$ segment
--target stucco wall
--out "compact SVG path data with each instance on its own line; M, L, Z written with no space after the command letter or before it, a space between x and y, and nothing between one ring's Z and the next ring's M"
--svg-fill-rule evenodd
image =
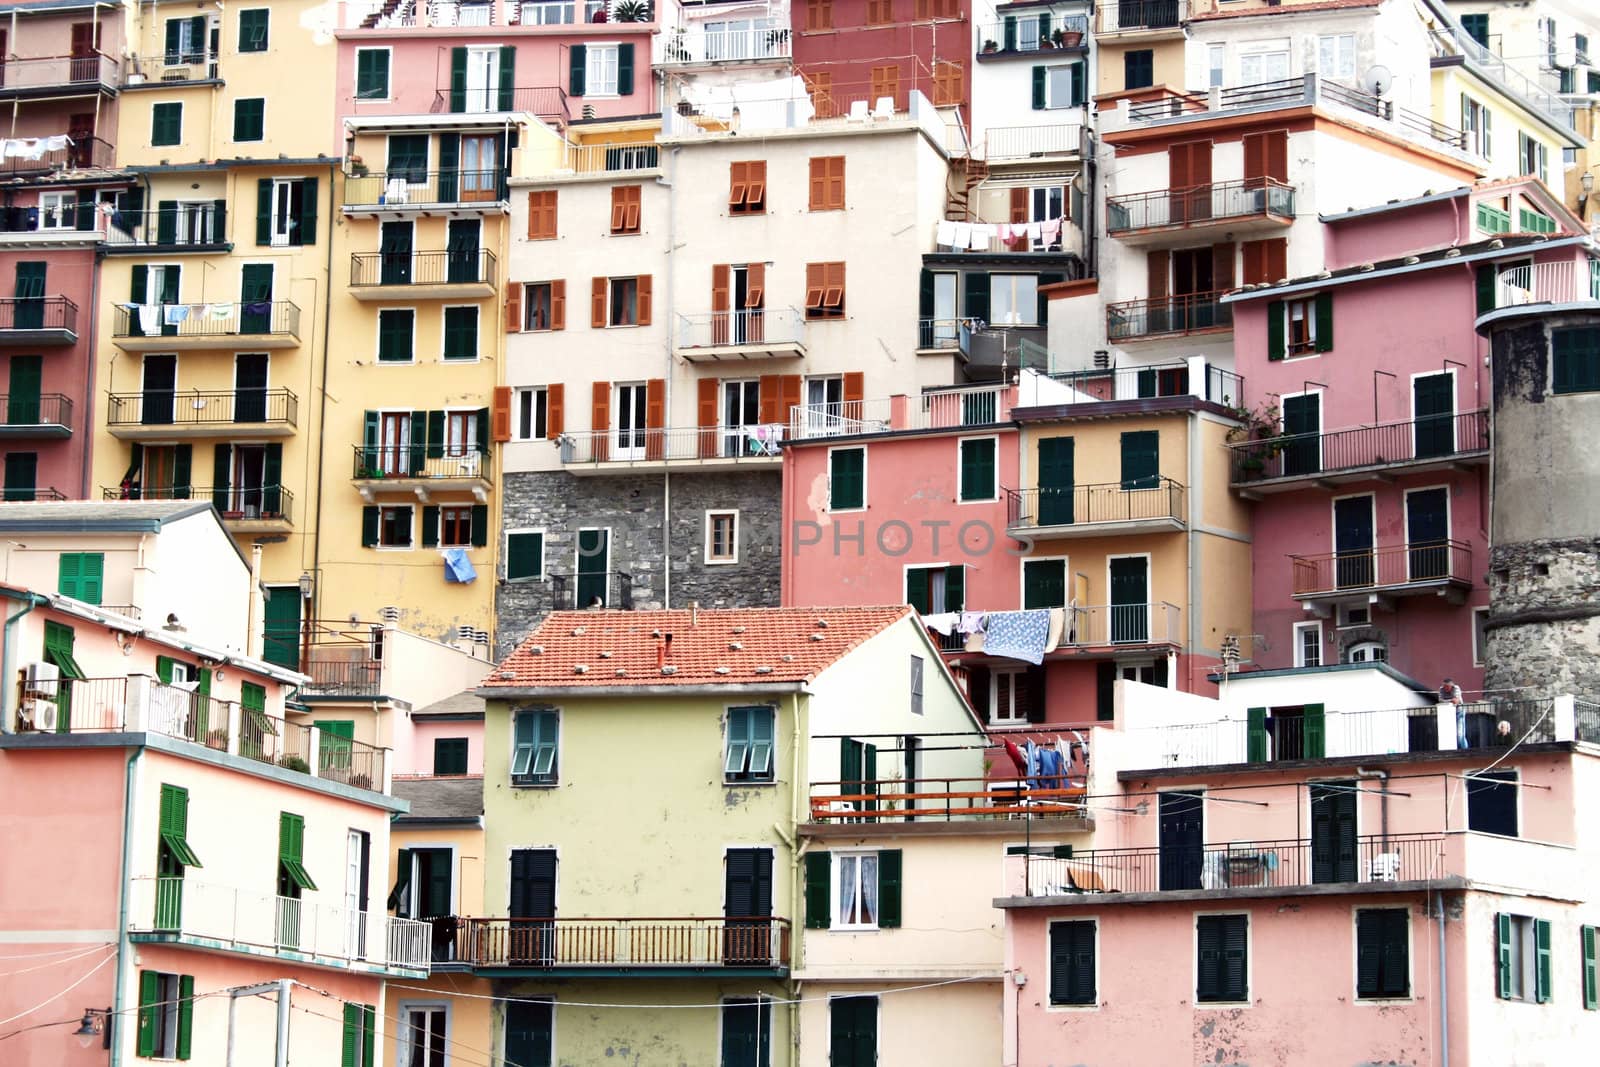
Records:
M984 1064L1004 1062L1001 1057L1001 984L993 979L903 993L894 983L871 982L870 991L880 991L877 1021L877 1064L881 1067L916 1067L936 1063ZM835 996L857 996L865 991L857 985L816 982L805 985L806 999L799 1009L798 1033L799 1049L794 1062L801 1067L823 1067L830 1063L830 1020L828 1000Z

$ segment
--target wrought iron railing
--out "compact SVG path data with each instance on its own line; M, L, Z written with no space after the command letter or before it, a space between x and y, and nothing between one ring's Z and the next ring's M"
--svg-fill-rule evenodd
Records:
M525 112L543 119L566 123L572 118L566 90L558 86L517 87L506 90L498 89L464 89L456 93L446 86L436 90L430 113L472 114L502 112Z
M1110 0L1097 8L1096 33L1108 33L1135 30L1177 28L1186 15L1187 7L1185 0Z
M0 160L0 174L22 175L69 170L100 169L114 169L117 165L117 153L114 145L96 136L73 136L67 147L44 149L36 148Z
M998 22L978 25L978 38L981 54L1033 53L1083 48L1088 28L1087 15L1053 15L1046 13L1021 15ZM991 42L995 45L994 50L987 47Z
M479 248L445 250L357 253L351 253L351 287L422 285L474 284L494 284L496 280L496 257L490 250Z
M478 967L555 968L622 967L645 969L661 967L776 968L787 966L789 955L789 920L767 916L723 918L666 917L662 918L464 918L459 921L456 958Z
M508 197L507 174L503 168L488 169L459 169L443 171L408 170L385 173L352 174L345 179L343 205L347 207L384 208L405 208L446 204L470 206L499 207Z
M1163 190L1106 198L1108 233L1117 234L1153 228L1201 226L1253 217L1274 218L1292 222L1295 211L1295 187L1271 178L1259 178Z
M292 523L293 493L283 485L234 486L216 487L201 485L169 486L144 486L131 484L127 486L102 487L102 500L170 500L177 499L210 500L225 522L254 521L274 521Z
M116 678L73 679L63 676L55 680L22 680L19 684L19 728L38 732L85 733L142 730L191 741L225 752L229 747L230 703L186 688L164 684L148 676L139 675Z
M72 400L64 394L48 393L49 394L15 395L0 394L0 426L12 430L25 426L72 426Z
M226 246L226 203L206 201L202 203L186 203L166 209L138 212L116 211L106 220L105 238L107 252L142 250L154 246L178 250L216 249Z
M75 302L63 295L28 298L8 297L0 299L0 331L23 331L52 330L76 333L78 308Z
M217 79L219 70L217 53L204 50L175 51L126 57L124 64L123 86L157 83L169 84Z
M170 392L153 390L141 393L111 394L108 398L107 424L116 428L140 425L192 427L231 424L280 424L290 427L296 426L298 401L294 393L285 387L254 390Z
M1222 302L1223 292L1217 291L1136 300L1110 304L1106 308L1108 340L1125 341L1141 338L1232 329L1233 307Z
M86 240L103 236L98 232L102 227L99 209L95 203L77 201L46 208L41 205L16 205L0 207L0 233L28 233L41 240L47 240L53 237Z
M1181 524L1186 520L1185 487L1173 479L1159 476L1135 482L1086 484L1057 488L1007 489L1007 522L1011 528L1102 525L1166 519Z
M727 427L675 428L567 432L558 439L560 460L565 465L573 465L689 462L703 460L777 460L787 427L782 423Z
M373 480L402 478L425 479L466 479L493 480L489 454L472 444L432 446L419 443L412 445L354 445L354 463L352 477L358 480Z
M551 573L546 575L544 600L550 610L573 610L600 607L624 610L634 610L634 577L631 573L613 570L605 570L566 574Z
M282 336L298 338L300 308L292 302L284 300L243 301L244 302L118 304L113 307L113 336L117 338L161 337L225 339L235 337Z
M1488 451L1490 420L1485 409L1319 433L1290 434L1231 443L1233 480L1236 484L1279 478L1313 478L1332 473L1436 461Z
M1420 542L1330 553L1312 556L1290 555L1293 574L1293 596L1317 596L1357 590L1390 588L1422 583L1471 584L1471 548L1466 542L1452 539Z
M373 659L319 658L317 648L314 644L309 662L303 665L303 670L311 679L300 688L302 693L323 696L376 696L382 694L382 663Z

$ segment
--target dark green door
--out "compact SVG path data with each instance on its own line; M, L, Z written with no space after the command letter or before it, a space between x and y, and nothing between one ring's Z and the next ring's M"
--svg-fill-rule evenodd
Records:
M4 484L3 495L5 500L33 500L36 494L37 464L37 454L32 452L15 452L6 454L4 464Z
M1357 808L1358 794L1356 781L1313 784L1309 786L1312 878L1313 883L1356 882L1358 875Z
M477 281L480 243L480 222L475 219L456 219L449 222L448 230L447 281L451 283L469 283Z
M330 720L316 723L320 733L319 748L319 773L339 780L346 780L350 771L353 746L354 724L353 720Z
M1449 519L1449 494L1445 487L1410 492L1406 494L1408 580L1413 582L1443 579L1450 574Z
M413 223L407 221L383 222L381 233L381 283L385 285L404 285L411 283L414 228Z
M1203 826L1204 792L1161 792L1158 801L1158 883L1160 890L1201 889L1204 858Z
M265 606L264 618L263 657L270 663L297 670L299 666L299 651L301 608L301 595L298 586L270 586Z
M141 421L148 425L171 425L174 419L176 355L145 355L142 361L143 376L141 406Z
M42 367L42 357L35 355L18 355L11 357L6 422L13 424L37 424L40 420L40 398Z
M1334 520L1336 581L1339 588L1360 588L1372 585L1374 580L1374 562L1372 550L1374 543L1373 499L1370 495L1338 499L1334 503Z
M1041 438L1038 443L1038 526L1069 525L1074 522L1074 439L1070 437Z
M244 334L262 334L272 332L273 266L269 264L245 264L242 269L241 296L242 303L240 332Z
M20 261L15 264L15 289L14 328L21 330L40 330L44 324L44 302L46 263L38 261Z
M1142 643L1149 641L1149 607L1148 560L1144 557L1120 557L1109 560L1110 584L1111 639L1115 643Z
M267 416L267 391L269 356L264 353L250 353L236 355L235 378L235 408L234 421L240 423L263 422Z
M850 802L865 811L876 811L878 806L875 798L878 790L877 767L877 749L875 745L845 737L841 740L840 783L841 795L868 797L863 800Z
M585 529L578 532L578 549L576 587L574 608L586 608L597 603L602 606L607 605L609 558L609 531L602 529Z
M411 883L417 887L417 906L410 918L425 919L452 915L452 850L447 848L414 848L409 851L415 864L415 874Z
M1454 377L1446 372L1413 378L1414 444L1416 457L1420 459L1450 455L1455 451L1454 432Z
M1318 472L1321 466L1320 413L1320 394L1312 393L1283 398L1283 431L1288 440L1284 441L1282 467L1284 475L1304 475Z
M877 1032L878 998L874 996L833 997L829 1002L830 1014L830 1030L829 1067L874 1067L877 1063Z

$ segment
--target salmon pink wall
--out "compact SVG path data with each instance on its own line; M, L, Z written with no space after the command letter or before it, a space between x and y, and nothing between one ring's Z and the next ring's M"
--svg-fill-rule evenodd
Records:
M16 857L29 857L30 862L0 864L0 931L114 931L117 926L127 751L113 748L67 748L63 749L0 751L0 837Z
M1330 224L1324 228L1327 266L1330 270L1408 254L1420 250L1466 243L1472 240L1469 196L1464 195L1400 211L1388 211Z
M440 722L413 719L410 759L397 763L396 773L425 775L433 774L434 740L442 738L466 737L468 742L467 775L481 775L483 770L484 721L450 721Z

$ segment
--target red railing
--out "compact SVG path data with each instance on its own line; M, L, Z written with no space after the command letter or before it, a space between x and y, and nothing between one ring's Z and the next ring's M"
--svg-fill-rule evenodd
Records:
M1058 778L1040 780L1041 785L1011 781L997 782L986 779L940 778L816 782L811 784L810 817L815 822L860 822L1005 818L1018 814L1033 817L1083 817L1086 788L1074 784L1070 769Z

